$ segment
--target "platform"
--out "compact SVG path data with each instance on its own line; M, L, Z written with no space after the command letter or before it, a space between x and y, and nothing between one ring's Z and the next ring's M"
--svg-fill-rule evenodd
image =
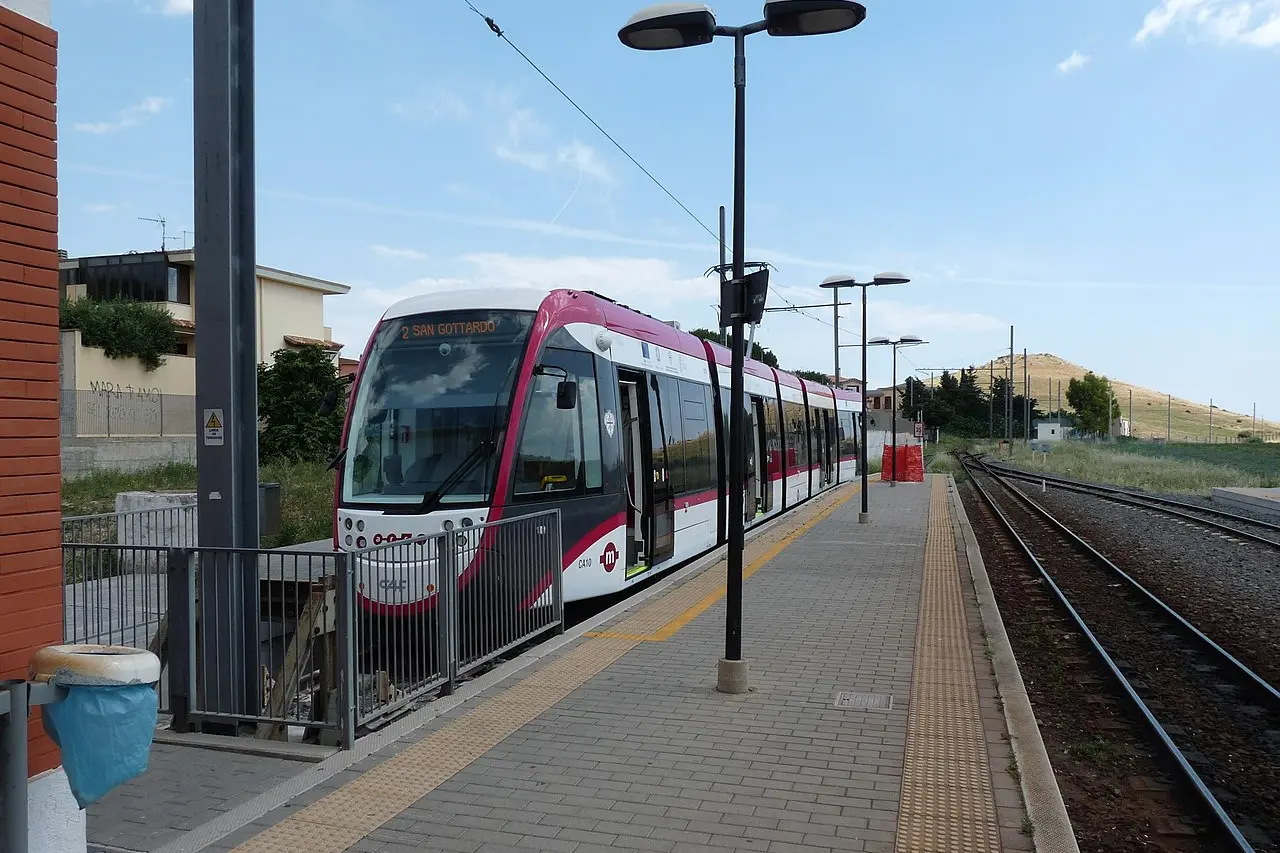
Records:
M743 637L753 691L736 697L715 692L716 662L723 650L724 563L706 559L588 625L485 677L385 732L362 739L355 754L339 753L160 846L161 851L205 850L250 853L441 850L464 851L724 850L795 851L1028 851L1034 848L1029 813L1044 824L1033 828L1041 849L1057 849L1051 817L1059 815L1058 840L1066 817L1029 713L1022 713L1023 730L1010 735L997 690L1004 629L983 623L968 560L977 553L949 478L931 474L925 484L872 484L872 524L858 525L857 485L818 498L758 532L747 544ZM1019 684L1006 667L1001 687L1007 708L1017 709ZM1015 781L1013 745L1034 758Z
M1235 507L1256 510L1280 515L1280 488L1212 488L1212 500Z

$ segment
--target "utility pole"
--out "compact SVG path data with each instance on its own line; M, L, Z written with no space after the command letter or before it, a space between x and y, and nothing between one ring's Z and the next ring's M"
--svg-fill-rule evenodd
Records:
M989 391L988 395L989 401L989 441L994 439L994 358L989 364Z
M1112 414L1114 406L1114 391L1108 379L1108 422L1107 437L1109 441L1113 434L1113 418Z
M1251 432L1255 437L1257 434L1257 423L1256 406L1256 402L1253 403L1252 428Z
M1172 399L1171 394L1168 395L1167 424L1167 432L1166 439L1167 443L1171 441L1172 408Z
M1023 385L1024 397L1023 411L1024 417L1024 440L1029 441L1030 432L1029 415L1030 411L1029 396L1030 390L1029 367L1027 351L1024 347L1024 381Z
M1006 398L1005 406L1006 410L1006 440L1012 440L1012 419L1013 411L1012 384L1014 372L1014 326L1010 325L1010 334L1009 364L1007 373Z
M1213 442L1213 413L1214 405L1211 397L1209 407L1209 436L1208 441L1211 445Z
M200 283L193 302L202 327L196 341L196 411L201 419L196 457L201 546L252 550L259 547L258 494L258 410L257 406L254 121L254 0L203 0L195 5L193 23L193 91L195 251L200 263ZM261 683L257 669L259 632L259 588L256 558L233 551L218 571L201 571L198 619L220 639L202 649L201 678L207 696L203 709L233 718L261 713Z
M726 257L726 207L722 204L719 208L719 267L722 289L727 280L728 268ZM729 325L723 316L720 320L721 344L729 347L728 331Z

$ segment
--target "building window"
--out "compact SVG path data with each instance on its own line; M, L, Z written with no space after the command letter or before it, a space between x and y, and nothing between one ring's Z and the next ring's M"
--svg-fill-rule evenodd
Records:
M167 301L173 303L177 303L179 299L179 279L178 268L174 266L169 266L167 272Z

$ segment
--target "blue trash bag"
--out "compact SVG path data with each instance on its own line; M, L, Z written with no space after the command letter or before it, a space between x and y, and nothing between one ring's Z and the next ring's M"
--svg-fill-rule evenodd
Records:
M70 686L63 702L45 706L42 710L43 727L61 751L62 764L72 792L81 810L86 808L117 786L145 772L157 720L158 696L153 685L138 684L125 686Z

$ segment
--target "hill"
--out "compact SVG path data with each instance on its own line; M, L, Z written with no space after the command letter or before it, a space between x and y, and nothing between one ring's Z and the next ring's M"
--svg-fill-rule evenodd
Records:
M1126 382L1115 377L1109 377L1123 417L1129 417L1129 394L1132 390L1132 405L1133 435L1142 438L1165 437L1172 420L1171 432L1173 441L1206 440L1209 434L1209 407L1207 402L1194 402L1173 396L1171 408L1167 393ZM1063 409L1071 411L1066 399L1067 386L1072 378L1083 378L1086 368L1052 354L1040 353L1027 356L1032 393L1042 410L1056 409L1059 382ZM1233 436L1252 428L1252 415L1231 412L1215 406L1213 414L1214 438ZM1023 358L1019 352L1015 357L1015 389L1020 391L1023 375ZM987 362L978 366L978 382L984 388L993 362ZM1006 355L994 360L994 369L998 377L1007 368L1010 358ZM1258 423L1258 434L1276 432L1276 423L1266 424L1260 419ZM1052 403L1049 395L1052 382Z

